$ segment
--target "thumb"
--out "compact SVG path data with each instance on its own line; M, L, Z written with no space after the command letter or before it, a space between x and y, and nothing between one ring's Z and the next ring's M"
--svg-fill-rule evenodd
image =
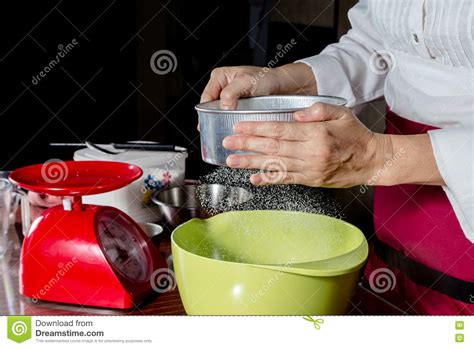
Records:
M299 122L318 122L334 120L342 118L347 114L347 108L339 106L329 104L321 103L316 103L308 108L295 112L294 115L295 120Z

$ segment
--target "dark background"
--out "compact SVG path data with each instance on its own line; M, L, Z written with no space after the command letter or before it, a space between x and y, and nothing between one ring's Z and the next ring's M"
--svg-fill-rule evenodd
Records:
M315 54L328 44L337 40L337 1L319 1L316 9L301 7L312 1L263 1L117 1L12 1L3 3L0 20L2 39L0 58L0 70L2 93L0 100L1 123L0 160L2 171L55 158L72 159L73 148L59 149L48 146L49 142L83 142L87 140L98 143L120 142L142 139L185 146L192 151L187 164L187 177L193 178L210 168L200 160L199 135L196 129L197 117L194 108L213 68L226 65L264 65L273 58L278 48L294 39L297 43L279 62L284 63ZM150 67L150 58L155 51L165 49L173 52L177 59L176 70L164 75L155 74ZM36 84L32 84L32 76L38 74L58 54L58 46L70 43L74 38L78 43L49 73ZM294 13L301 13L306 19L300 21ZM324 27L317 24L324 17Z

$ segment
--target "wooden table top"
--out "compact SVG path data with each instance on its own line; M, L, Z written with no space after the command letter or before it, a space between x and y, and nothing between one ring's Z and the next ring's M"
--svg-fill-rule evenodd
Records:
M155 294L132 310L123 310L98 308L41 301L34 302L19 293L19 268L20 240L18 236L22 227L17 223L10 231L9 236L13 246L8 260L1 260L0 279L0 315L29 315L33 316L44 315L184 315L185 311L177 287L173 290L165 293ZM362 287L358 287L352 300L347 314L354 315L367 315L374 314L395 315L404 314L389 304L379 299L370 292ZM169 230L162 238L159 244L160 252L166 256L171 253Z

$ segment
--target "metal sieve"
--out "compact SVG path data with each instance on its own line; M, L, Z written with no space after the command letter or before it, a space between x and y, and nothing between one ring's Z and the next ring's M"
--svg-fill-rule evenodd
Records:
M266 96L247 98L238 100L237 109L229 110L223 110L220 106L220 100L198 104L195 108L198 112L200 128L202 157L205 162L217 165L226 165L226 159L230 154L246 152L228 150L223 147L222 142L225 137L233 134L233 126L237 123L244 121L273 121L294 122L293 115L294 112L308 107L318 102L342 106L346 104L346 100L340 97L324 96L301 96L292 95L288 96Z

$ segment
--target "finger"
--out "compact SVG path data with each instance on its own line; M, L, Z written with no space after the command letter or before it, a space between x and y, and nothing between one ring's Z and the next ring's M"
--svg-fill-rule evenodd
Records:
M235 109L237 106L237 100L242 97L250 96L253 86L250 78L246 77L236 78L230 83L224 87L220 93L220 105L222 109Z
M306 177L298 172L264 172L266 173L260 172L262 173L253 174L250 178L251 183L256 186L273 185L279 185L286 184L284 185L295 184L306 184Z
M234 150L251 151L270 155L297 158L299 142L294 142L269 138L248 136L235 135L224 138L223 145L227 150Z
M230 167L234 168L249 169L259 169L263 171L276 171L280 172L295 171L299 171L303 169L303 161L298 159L286 157L279 157L264 155L231 155L227 157L226 164Z
M299 124L290 122L263 122L251 121L249 122L243 122L237 123L234 127L234 131L239 134L250 135L293 141L302 140L303 133Z
M295 120L299 122L317 122L334 120L342 118L346 116L349 109L345 108L345 107L322 103L314 103L311 107L295 112L294 115Z
M219 99L219 96L222 90L227 84L227 78L225 74L217 72L212 74L211 73L211 77L206 86L201 96L200 102L201 103Z

